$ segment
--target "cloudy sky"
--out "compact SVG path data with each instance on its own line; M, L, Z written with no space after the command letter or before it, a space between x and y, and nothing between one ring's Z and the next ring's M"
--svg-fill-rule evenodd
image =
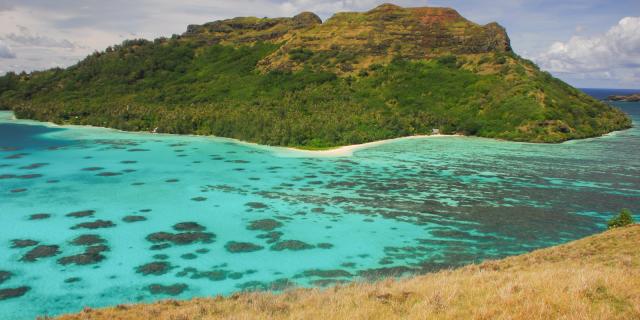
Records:
M300 0L172 0L0 0L0 75L10 71L29 71L74 64L88 54L130 38L152 38L182 33L188 24L200 23L238 16L290 16L303 11L313 11L325 19L339 11L363 11L387 1L363 0L332 0L322 1ZM497 21L508 29L516 53L535 61L545 69L577 87L631 88L640 89L640 0L634 0L449 0L396 0L396 4L404 6L446 6L455 8L468 19L482 24Z

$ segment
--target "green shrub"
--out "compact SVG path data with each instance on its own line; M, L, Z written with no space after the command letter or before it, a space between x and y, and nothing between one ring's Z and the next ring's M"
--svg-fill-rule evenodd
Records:
M300 62L305 61L309 59L313 56L313 52L310 50L303 48L295 48L297 49L292 49L289 54L290 59L294 61L298 61Z
M456 68L457 66L457 57L453 55L447 55L445 56L439 57L438 56L437 61L440 65L445 66L451 68Z
M623 227L634 223L634 219L633 219L631 211L628 209L622 209L620 213L615 217L608 221L608 229L612 229L620 227Z

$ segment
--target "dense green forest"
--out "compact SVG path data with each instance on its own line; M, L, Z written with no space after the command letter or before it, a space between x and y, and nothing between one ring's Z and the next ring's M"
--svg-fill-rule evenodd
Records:
M540 70L533 64L510 52L490 52L466 55L443 54L427 59L414 59L397 55L387 61L356 68L357 53L334 46L321 52L299 48L289 50L287 59L298 64L299 68L263 70L258 65L288 45L283 41L255 41L244 44L213 43L186 37L174 36L153 41L132 40L93 54L72 67L18 75L10 73L0 78L0 109L13 110L18 117L50 121L63 124L85 124L111 127L126 130L223 136L270 145L323 148L418 134L428 134L437 129L444 133L458 133L520 141L554 142L595 136L631 126L629 118L619 111L591 98ZM329 64L352 66L338 71L325 67Z

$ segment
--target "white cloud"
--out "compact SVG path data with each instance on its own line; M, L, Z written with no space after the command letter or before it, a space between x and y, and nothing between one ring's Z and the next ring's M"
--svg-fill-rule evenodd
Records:
M640 17L627 17L620 20L618 24L612 27L604 34L589 37L575 36L566 42L556 42L545 52L535 59L542 67L552 72L571 75L576 78L587 79L619 79L624 82L640 81L637 76L640 72Z
M377 0L344 0L324 1L302 0L290 0L282 3L280 6L282 12L288 15L294 15L303 11L310 11L320 15L327 17L337 12L348 11L355 11L368 10L373 8L380 4L383 1Z
M16 58L16 56L14 52L12 50L6 43L1 40L0 41L0 59L12 59Z
M34 47L43 47L66 48L74 48L75 46L72 42L66 39L55 39L50 37L44 36L37 34L32 34L28 28L23 26L17 26L20 32L16 33L10 33L4 36L5 39L14 43L19 46Z

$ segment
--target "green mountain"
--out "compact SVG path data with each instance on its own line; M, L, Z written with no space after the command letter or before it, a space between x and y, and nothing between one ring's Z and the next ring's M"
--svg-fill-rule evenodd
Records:
M621 111L593 99L541 70L534 64L513 53L505 30L495 22L482 26L466 20L454 10L446 8L404 8L386 4L364 13L339 13L323 23L314 13L303 13L291 18L262 18L246 17L189 26L184 34L152 40L130 40L93 54L72 67L18 75L10 73L0 78L0 108L13 110L18 117L68 124L86 124L130 130L215 135L272 145L323 148L433 132L454 133L529 142L555 142L596 136L632 126L630 119Z

